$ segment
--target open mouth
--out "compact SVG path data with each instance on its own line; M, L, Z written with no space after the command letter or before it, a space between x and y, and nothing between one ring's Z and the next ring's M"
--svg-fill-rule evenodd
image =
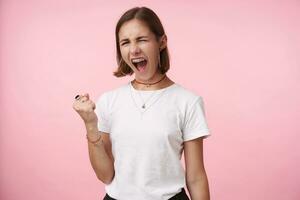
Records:
M141 72L145 71L147 64L147 60L143 58L136 58L138 59L133 59L131 60L132 64L136 67L139 72Z

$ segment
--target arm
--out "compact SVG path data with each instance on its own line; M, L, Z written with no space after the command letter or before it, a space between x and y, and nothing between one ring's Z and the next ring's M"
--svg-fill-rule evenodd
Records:
M108 184L113 180L114 174L114 159L112 153L111 146L111 142L108 133L100 132L101 136L101 140L94 145L89 142L88 143L89 157L92 167L96 174L98 179L103 182L103 183ZM94 123L90 124L85 124L87 132L87 134L90 139L90 140L94 141L99 138L99 133L96 132L98 132L97 123Z
M209 188L208 181L204 166L203 159L203 138L199 138L185 142L184 143L184 152L186 171L186 184L192 200L210 200Z

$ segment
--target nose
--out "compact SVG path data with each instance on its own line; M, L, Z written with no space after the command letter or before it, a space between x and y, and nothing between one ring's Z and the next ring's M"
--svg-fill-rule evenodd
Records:
M130 53L133 55L138 55L139 54L141 50L138 45L134 44L132 44L130 48Z

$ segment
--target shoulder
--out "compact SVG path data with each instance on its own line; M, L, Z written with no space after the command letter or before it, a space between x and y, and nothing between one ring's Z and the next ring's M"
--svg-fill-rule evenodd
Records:
M198 101L202 101L202 96L197 93L197 92L187 88L181 85L176 83L177 87L174 88L174 94L176 95L176 99L179 101L183 102L189 105L191 105Z

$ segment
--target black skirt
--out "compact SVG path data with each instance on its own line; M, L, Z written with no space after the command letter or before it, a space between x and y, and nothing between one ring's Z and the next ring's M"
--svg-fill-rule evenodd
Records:
M189 200L189 199L186 193L184 188L182 188L181 192L176 194L176 195L170 198L169 200ZM118 200L111 197L106 193L106 194L103 200Z

